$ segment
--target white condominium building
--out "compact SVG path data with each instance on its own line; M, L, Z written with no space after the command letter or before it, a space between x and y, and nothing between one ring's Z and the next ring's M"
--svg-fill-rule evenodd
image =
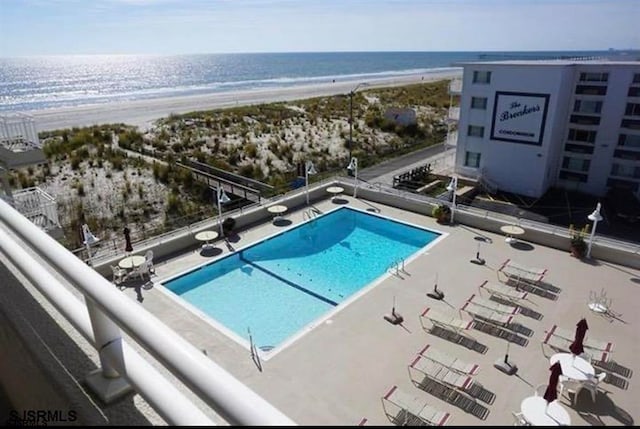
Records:
M599 196L605 195L609 188L628 188L640 196L640 61L554 61L508 61L463 63L464 69L456 159L456 174L480 178L501 190L538 198L551 187L561 187Z

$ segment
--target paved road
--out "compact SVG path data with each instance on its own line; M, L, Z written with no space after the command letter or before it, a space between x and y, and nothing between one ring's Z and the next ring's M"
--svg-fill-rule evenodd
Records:
M419 165L423 165L444 157L448 159L451 164L455 148L445 148L444 143L441 143L386 161L380 164L369 167L359 172L358 179L365 181L374 183L379 182L391 185L393 182L393 176L406 171Z

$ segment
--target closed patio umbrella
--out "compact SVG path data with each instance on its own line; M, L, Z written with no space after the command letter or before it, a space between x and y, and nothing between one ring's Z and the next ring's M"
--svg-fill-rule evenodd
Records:
M582 318L577 324L574 340L570 347L570 351L575 355L579 355L584 352L583 345L583 341L585 336L588 329L588 325L587 324L586 319Z
M131 242L130 234L130 230L126 227L125 227L123 232L125 237L126 244L125 245L125 251L128 252L132 252L133 250Z
M562 373L562 369L560 363L556 362L549 368L551 372L550 376L549 383L543 397L548 403L550 403L557 399L557 388L559 380L559 377Z

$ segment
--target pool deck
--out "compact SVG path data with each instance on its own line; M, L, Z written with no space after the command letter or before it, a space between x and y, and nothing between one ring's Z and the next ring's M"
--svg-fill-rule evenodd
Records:
M461 226L438 225L433 218L343 195L336 203L328 199L313 205L318 211L325 212L344 204L449 234L446 238L407 264L404 272L389 275L375 287L261 363L261 372L246 347L231 339L180 305L158 286L141 292L144 298L141 305L206 353L213 360L265 398L300 425L356 425L366 418L366 425L391 425L383 410L381 398L393 385L452 415L449 425L511 425L523 399L532 395L536 386L547 384L549 377L549 356L556 353L540 344L546 331L554 325L573 331L577 322L584 316L589 326L586 337L615 343L611 375L602 383L594 405L586 391L582 391L575 409L562 399L574 425L628 425L640 422L640 384L636 379L640 364L640 271L599 261L580 262L566 252L524 242L509 245L503 236ZM530 293L524 305L530 310L515 316L519 334L512 332L508 359L519 367L517 374L509 376L493 367L494 362L505 356L507 340L475 328L469 331L476 341L472 349L424 331L418 315L428 307L455 314L471 295L479 293L478 286L486 280L498 282L496 269L508 258L527 266L548 268L545 281L561 290L554 300ZM408 366L427 343L465 361L481 365L475 378L484 388L484 401L478 398L471 412L417 387L410 379ZM214 242L217 251L202 255L198 248L169 260L156 262L154 281L160 281L192 267L230 253L224 241ZM239 240L230 243L236 250L272 234L297 225L303 221L303 210L289 212L284 216L291 224L279 227L270 222L239 232ZM612 309L618 317L609 318L590 311L587 306L591 291L599 292L604 289L612 302ZM390 310L395 296L397 310L405 319L403 325L392 325L382 318ZM437 274L439 288L446 294L442 302L425 296L432 289ZM485 265L473 264L479 246ZM122 291L135 300L137 295L132 288Z

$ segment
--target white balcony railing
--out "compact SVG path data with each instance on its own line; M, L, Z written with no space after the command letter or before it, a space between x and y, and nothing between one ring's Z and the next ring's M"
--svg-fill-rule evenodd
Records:
M456 106L453 106L449 108L448 115L448 119L452 121L458 121L460 117L460 107Z
M24 216L32 222L46 231L60 227L56 201L53 197L38 187L33 187L17 191L12 194L15 208Z
M18 269L95 348L100 358L102 377L108 379L122 378L137 390L163 418L173 425L213 425L212 419L206 415L171 383L128 345L120 331L126 331L133 340L150 354L178 379L231 425L295 425L293 421L256 393L225 370L149 312L140 310L139 306L118 291L110 282L89 266L77 258L59 243L19 213L4 200L0 199L0 252ZM54 273L63 277L84 296L79 299L58 280ZM37 260L26 251L26 247L43 258L44 263Z
M457 78L451 80L449 86L449 93L452 95L460 95L462 92L462 79L457 79Z

